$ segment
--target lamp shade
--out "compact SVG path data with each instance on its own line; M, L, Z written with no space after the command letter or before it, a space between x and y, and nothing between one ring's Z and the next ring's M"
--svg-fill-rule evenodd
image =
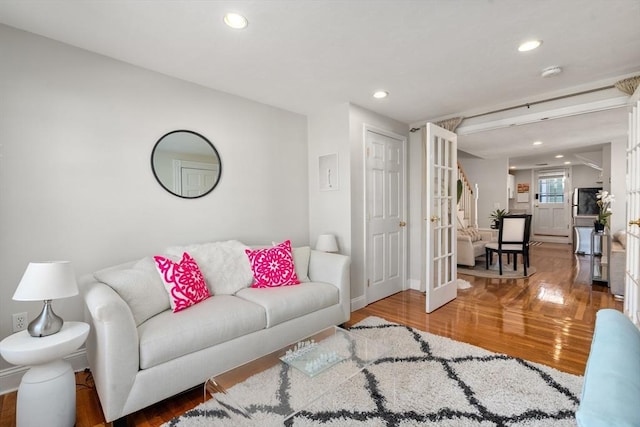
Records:
M33 262L29 264L13 296L13 300L21 301L50 300L70 297L78 294L78 288L73 270L69 261L52 261L48 262Z
M320 251L329 252L338 252L338 247L337 243L336 238L333 234L323 234L318 236L316 246L316 250Z

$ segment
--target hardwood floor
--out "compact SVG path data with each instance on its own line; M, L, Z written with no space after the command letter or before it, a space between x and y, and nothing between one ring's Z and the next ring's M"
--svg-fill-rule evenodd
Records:
M622 311L622 302L615 300L604 287L589 285L589 257L572 255L570 245L545 244L531 248L531 263L538 271L528 279L490 279L459 275L471 283L472 288L458 291L458 298L431 314L425 314L425 294L411 290L399 293L354 312L348 325L356 323L368 316L376 316L435 334L476 345L495 352L499 352L551 366L563 371L581 375L584 370L590 346L596 312L601 308L614 308ZM157 427L202 402L203 394L201 386L159 403L127 417L128 426ZM76 373L77 387L77 427L104 426L104 420L89 372ZM16 392L0 396L0 427L15 426Z

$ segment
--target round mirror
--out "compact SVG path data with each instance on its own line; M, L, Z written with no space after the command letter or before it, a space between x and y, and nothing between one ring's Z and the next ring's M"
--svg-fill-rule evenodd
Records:
M175 195L184 198L196 198L204 196L213 190L220 180L221 172L221 161L217 151L210 141L203 136L195 132L186 130L177 130L168 133L161 137L154 146L151 156L151 165L154 175L163 188Z

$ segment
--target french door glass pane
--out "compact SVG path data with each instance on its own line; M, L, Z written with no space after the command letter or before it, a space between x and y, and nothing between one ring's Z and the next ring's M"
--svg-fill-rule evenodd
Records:
M539 203L564 203L564 177L547 177L539 179Z

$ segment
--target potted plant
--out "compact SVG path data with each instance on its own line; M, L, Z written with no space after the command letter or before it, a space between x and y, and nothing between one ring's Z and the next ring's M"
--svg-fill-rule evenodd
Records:
M609 218L612 213L611 208L611 204L614 200L614 196L606 191L600 190L597 194L597 203L599 210L597 218L594 222L594 227L596 231L602 232L608 226Z
M508 215L508 213L506 209L495 209L489 216L492 220L491 228L494 229L498 229L501 218L507 215Z

